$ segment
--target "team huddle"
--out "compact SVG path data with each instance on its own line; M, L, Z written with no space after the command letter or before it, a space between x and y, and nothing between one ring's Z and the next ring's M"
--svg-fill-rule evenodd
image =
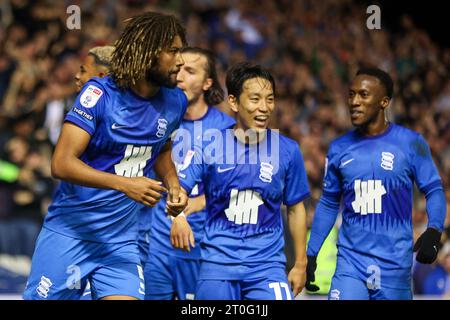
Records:
M76 77L79 94L65 120L52 160L52 175L61 180L37 240L24 299L48 299L251 300L292 300L305 288L313 292L320 289L314 284L317 256L338 215L342 211L342 225L339 232L337 264L328 299L412 299L411 272L414 250L418 262L431 263L436 259L446 214L446 204L442 184L427 143L419 133L387 121L385 112L393 95L393 81L387 73L377 68L361 68L349 85L348 106L354 129L331 143L327 154L322 196L316 209L308 244L305 201L310 195L307 175L299 143L268 127L275 107L276 83L270 71L260 65L244 62L231 66L226 73L226 97L219 83L213 55L206 49L187 47L185 29L175 17L156 13L146 13L130 19L114 47L92 48ZM426 198L428 227L414 245L412 227L412 195L415 182ZM287 209L287 225L294 244L295 264L286 274L282 205ZM233 118L214 107L226 100Z

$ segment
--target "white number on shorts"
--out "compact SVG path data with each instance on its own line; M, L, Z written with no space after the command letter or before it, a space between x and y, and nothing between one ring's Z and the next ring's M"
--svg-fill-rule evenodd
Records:
M285 290L286 300L292 300L289 287L287 284L288 283L280 282L272 282L274 283L269 283L269 288L271 288L274 290L275 296L275 300L283 300L281 287L282 288Z
M145 288L144 273L141 265L137 265L138 275L139 275L140 283L139 293L145 295Z

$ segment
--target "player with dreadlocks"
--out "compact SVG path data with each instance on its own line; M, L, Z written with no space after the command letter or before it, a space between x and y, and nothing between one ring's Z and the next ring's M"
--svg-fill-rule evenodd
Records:
M187 107L187 97L177 86L177 74L184 63L180 51L186 43L184 29L175 17L156 13L146 13L129 20L121 36L116 43L111 62L111 74L102 78L92 78L86 83L66 117L52 160L52 175L62 181L55 194L36 244L31 271L24 294L24 299L79 299L89 281L94 299L142 299L144 295L144 280L137 247L137 210L139 205L154 206L165 192L169 213L176 215L183 210L187 203L187 195L181 190L171 155L170 135L179 126ZM155 170L162 182L146 178L151 168Z

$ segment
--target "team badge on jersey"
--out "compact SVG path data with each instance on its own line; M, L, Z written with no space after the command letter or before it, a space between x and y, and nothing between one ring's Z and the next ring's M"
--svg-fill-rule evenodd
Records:
M165 134L167 130L167 126L168 122L166 119L161 118L159 119L158 120L158 126L156 135L158 138L162 138Z
M392 171L393 170L394 160L394 154L393 154L389 152L382 152L381 165L381 166L383 169Z
M99 88L93 85L89 85L88 87L83 93L80 98L80 101L81 105L87 108L91 108L95 106L100 97L103 95L103 91Z
M261 162L260 167L260 173L259 177L263 182L270 183L272 182L273 168L274 168L270 163L266 162Z

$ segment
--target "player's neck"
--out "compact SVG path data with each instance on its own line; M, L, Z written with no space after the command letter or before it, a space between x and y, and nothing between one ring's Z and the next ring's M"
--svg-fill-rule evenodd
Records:
M150 98L157 94L160 88L160 86L156 86L151 84L147 81L144 79L142 79L138 81L137 80L136 84L131 86L131 90L135 93L141 97L146 98Z
M243 126L238 121L234 127L233 130L234 130L234 134L239 142L246 144L256 144L263 140L266 136L267 130L257 130L249 128L247 128Z
M184 119L189 120L197 120L202 118L208 111L208 106L204 100L205 99L199 99L195 102L191 103L189 103L188 107L184 116Z
M382 134L388 129L390 122L385 119L382 120L384 121L378 121L374 123L370 123L366 126L362 127L359 128L360 132L365 136L370 136L368 137L377 136Z

